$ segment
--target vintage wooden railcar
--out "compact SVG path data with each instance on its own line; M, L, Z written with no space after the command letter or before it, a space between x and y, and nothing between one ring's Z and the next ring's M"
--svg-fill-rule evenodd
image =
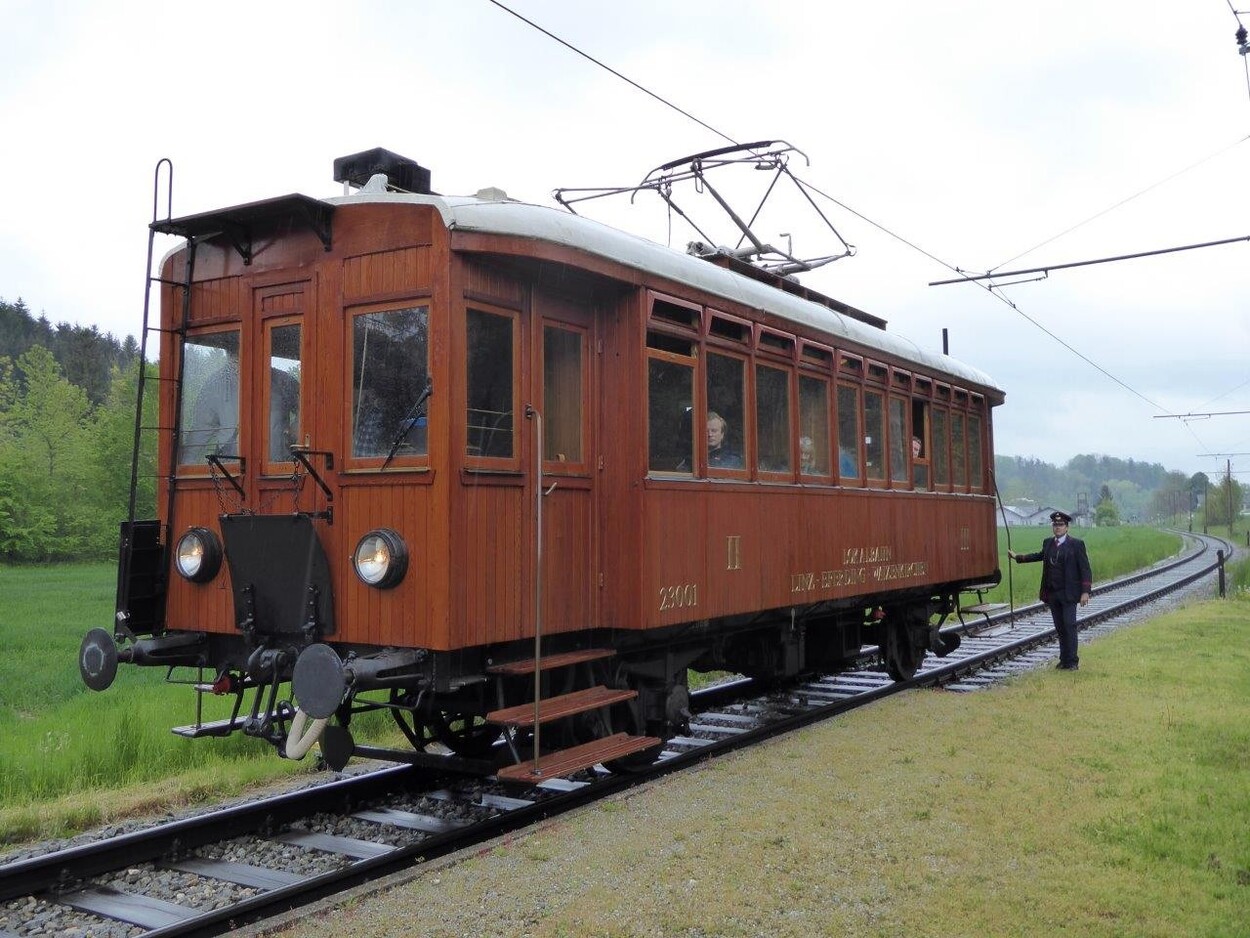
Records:
M984 373L886 332L883 321L726 255L693 257L555 209L514 202L496 189L461 198L432 194L427 170L382 150L335 161L346 195L322 200L294 195L152 224L187 241L160 266L159 518L123 524L116 627L90 631L79 664L90 687L108 687L120 662L199 669L195 691L233 699L231 717L180 729L188 736L247 731L298 757L318 738L332 766L358 751L348 728L355 712L388 708L414 746L413 761L436 739L460 756L445 763L529 782L606 761L619 767L650 758L686 721L688 669L733 671L771 680L838 665L874 642L895 677L911 676L927 650L950 650L936 629L964 591L998 580L990 411L1004 395Z

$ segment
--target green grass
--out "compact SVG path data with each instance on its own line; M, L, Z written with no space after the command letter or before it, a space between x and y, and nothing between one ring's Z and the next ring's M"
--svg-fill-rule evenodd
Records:
M1088 936L1092 938L1199 936L1235 938L1250 930L1250 598L1198 603L1083 645L1079 673L1042 669L977 694L924 691L899 696L620 796L616 808L580 812L343 910L304 920L282 934L293 937L388 933L396 921L415 934L645 935L792 936Z
M1086 542L1095 585L1150 566L1177 553L1182 548L1182 538L1178 535L1152 528L1137 526L1121 526L1108 528L1074 528L1072 534ZM1014 564L1007 559L1008 532L1000 527L998 532L1000 568L1004 575L999 586L985 594L986 601L1007 602L1009 585L1015 607L1037 603L1042 564ZM1010 533L1010 547L1018 553L1032 553L1040 550L1043 540L1050 535L1049 528L1011 528Z

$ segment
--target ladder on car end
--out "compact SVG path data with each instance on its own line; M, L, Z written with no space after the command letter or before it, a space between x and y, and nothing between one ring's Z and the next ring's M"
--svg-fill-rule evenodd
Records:
M162 481L167 488L163 527L159 519L136 520L138 487L146 434L162 429L158 422L147 425L144 420L149 376L147 354L151 333L166 333L185 338L194 272L196 240L189 237L183 281L169 281L152 272L156 234L167 233L172 217L172 161L165 157L157 162L154 172L152 221L149 225L142 326L140 335L129 500L119 548L118 594L114 631L128 638L159 631L163 623L165 554L173 524L174 495L173 486L181 412L183 384L182 348L176 350L172 375L155 375L155 381L172 383L174 392L172 439L168 452L168 465L155 471L157 499ZM182 290L182 313L178 327L166 328L151 323L151 297L153 289L167 285ZM162 168L166 169L166 216L163 223L159 217Z

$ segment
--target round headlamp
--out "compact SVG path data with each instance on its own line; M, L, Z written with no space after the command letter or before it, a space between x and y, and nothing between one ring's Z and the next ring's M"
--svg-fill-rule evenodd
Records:
M373 530L364 535L357 544L352 557L353 566L357 576L366 584L381 589L390 588L398 584L404 577L408 563L408 550L402 538L396 531L384 528Z
M222 552L220 541L212 531L203 527L192 527L185 532L177 542L174 561L178 573L189 581L199 583L207 582L215 577L221 566Z

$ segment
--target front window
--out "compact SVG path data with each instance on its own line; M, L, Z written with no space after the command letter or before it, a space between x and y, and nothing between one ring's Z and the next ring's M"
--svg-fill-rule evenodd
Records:
M511 317L473 309L467 311L467 452L470 456L512 458L515 452L514 439L513 369L514 325Z
M965 419L963 414L957 413L951 413L951 445L953 480L955 486L962 487L967 484L967 467L965 445Z
M203 464L207 456L237 457L239 453L240 377L240 333L236 330L188 335L183 347L183 386L178 457L179 464Z
M969 467L969 476L971 484L974 488L981 488L983 484L983 474L981 428L980 417L970 414L967 419L967 440Z
M417 306L400 309L359 314L352 318L353 363L352 404L352 456L359 458L391 458L428 455L427 429L422 398L428 398L428 306Z
M301 442L301 393L301 327L298 323L272 326L268 331L269 356L267 441L266 450L270 463L291 462L290 447Z

